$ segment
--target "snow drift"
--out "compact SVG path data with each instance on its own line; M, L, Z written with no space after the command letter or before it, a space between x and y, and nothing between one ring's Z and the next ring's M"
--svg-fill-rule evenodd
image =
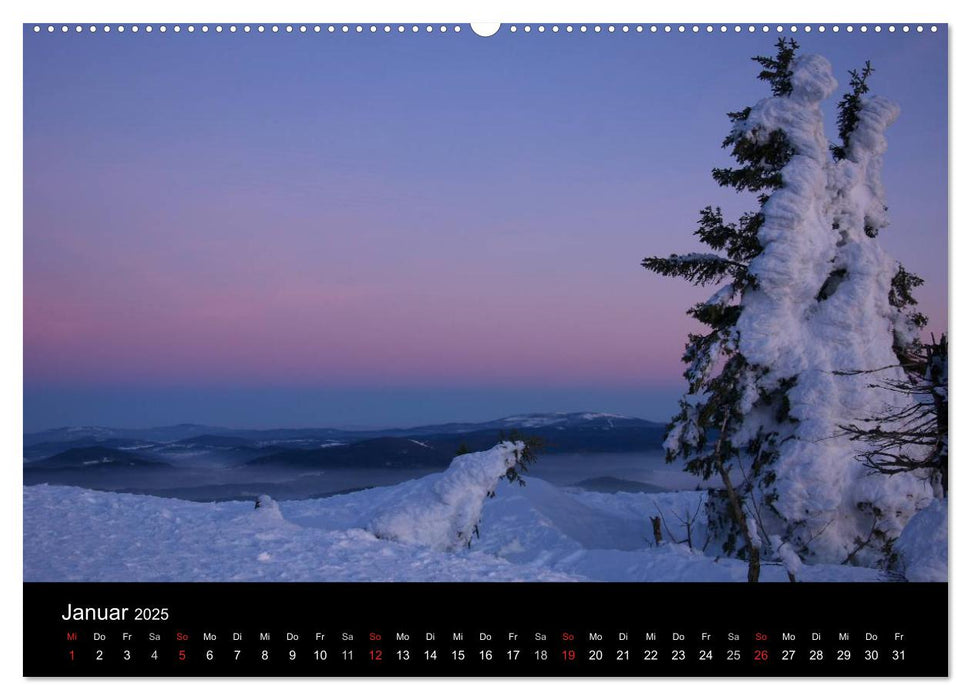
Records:
M936 500L913 517L908 523L895 544L894 550L897 556L895 567L907 580L917 582L946 582L948 573L948 548L947 499Z

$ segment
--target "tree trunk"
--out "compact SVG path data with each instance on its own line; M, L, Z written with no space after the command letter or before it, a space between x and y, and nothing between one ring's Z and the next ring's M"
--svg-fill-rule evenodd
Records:
M947 441L948 435L948 409L947 402L943 400L935 391L934 396L936 423L936 428L938 443L940 481L943 497L947 498L948 482L948 454L940 455L941 449L940 443Z
M661 526L661 519L658 515L658 517L652 517L650 518L652 525L656 545L660 545L662 541Z
M724 432L728 420L727 416L723 421L714 453L717 468L727 492L733 516L743 535L748 552L748 583L755 583L759 581L760 571L760 555L759 548L755 545L749 532L747 522L738 497L730 478L729 472L725 469L721 454L721 448Z
M719 462L718 469L727 492L733 516L743 535L748 553L748 582L754 583L759 581L760 573L760 554L759 547L755 545L748 530L748 525L739 500L728 473Z

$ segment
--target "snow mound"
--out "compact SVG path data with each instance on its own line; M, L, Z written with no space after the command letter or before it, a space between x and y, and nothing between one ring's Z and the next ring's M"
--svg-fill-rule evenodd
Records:
M895 545L894 550L898 556L897 568L908 581L921 582L946 582L948 571L948 548L947 499L937 500L919 512L909 521Z
M477 531L485 499L494 492L499 482L519 461L525 447L524 443L506 441L487 451L457 456L446 471L433 480L423 480L426 487L412 492L405 498L374 516L367 529L379 538L429 547L441 551L453 551L466 546Z

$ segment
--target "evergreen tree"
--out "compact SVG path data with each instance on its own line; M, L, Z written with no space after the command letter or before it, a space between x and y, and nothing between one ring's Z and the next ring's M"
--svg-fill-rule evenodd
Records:
M723 284L713 296L691 308L687 313L709 329L704 333L690 335L683 358L689 389L679 402L680 409L670 425L666 444L668 460L684 459L688 471L707 480L717 475L725 487L709 517L725 529L724 551L744 553L749 559L749 581L758 581L760 553L756 528L750 527L755 509L752 494L758 486L769 487L773 475L766 468L775 458L778 433L770 424L786 418L786 406L782 392L752 397L743 390L761 369L750 364L739 350L736 326L745 292L754 288L758 281L749 273L749 264L764 250L757 236L765 217L759 211L744 213L735 224L726 222L720 208L704 207L695 235L715 253L677 255L644 258L643 267L666 276L684 278L696 285ZM715 168L712 173L718 185L754 193L760 207L782 183L781 170L794 154L784 130L776 130L766 134L743 128L752 111L750 107L728 114L733 128L721 145L730 149L738 167ZM774 96L783 98L791 93L792 64L798 45L791 38L777 41L775 57L754 57L763 68L758 78L768 83ZM746 417L754 410L768 409L766 425L747 435L740 434Z
M758 580L760 556L776 556L782 550L818 561L878 563L913 510L888 508L888 500L907 492L911 506L924 495L919 487L905 478L902 489L861 482L863 474L850 440L832 441L843 416L884 400L847 372L839 382L825 377L845 368L895 365L894 378L904 376L899 360L912 354L923 317L915 312L912 291L922 281L888 259L873 239L887 220L879 176L885 129L897 115L896 107L884 99L867 97L871 66L851 74L850 90L839 103L839 146L826 143L819 104L836 86L828 62L817 56L797 57L798 46L792 39L779 39L773 57L754 57L773 96L728 115L733 127L723 143L736 165L711 171L717 184L753 195L758 208L729 223L718 206L703 208L695 234L709 251L644 259L641 265L654 272L700 285L721 285L713 295L687 312L706 329L690 335L683 357L688 388L671 423L665 444L668 460L683 460L687 470L704 478L720 477L723 489L712 493L708 517L725 550L749 559L749 580Z

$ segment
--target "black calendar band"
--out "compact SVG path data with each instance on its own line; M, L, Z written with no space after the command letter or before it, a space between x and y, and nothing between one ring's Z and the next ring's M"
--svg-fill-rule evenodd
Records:
M442 583L25 583L24 588L24 672L25 676L623 676L646 677L711 676L947 676L948 584L880 583L826 584Z

